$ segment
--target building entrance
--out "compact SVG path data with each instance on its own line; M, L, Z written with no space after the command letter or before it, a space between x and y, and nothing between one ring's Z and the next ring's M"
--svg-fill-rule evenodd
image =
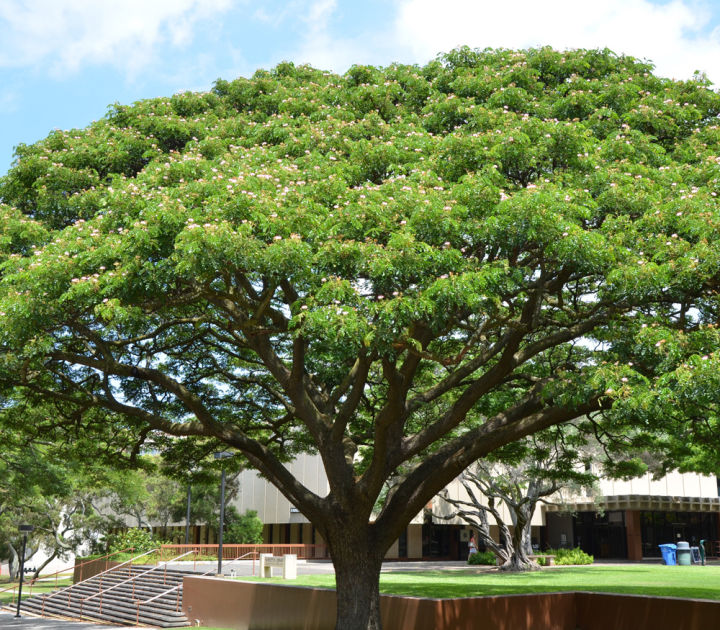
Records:
M424 523L422 527L422 556L425 558L460 559L459 527L454 525L441 525L430 523Z
M718 538L718 513L690 512L649 511L641 511L640 518L642 533L642 553L644 557L657 557L661 555L659 545L667 543L675 543L681 540L689 542L693 546L698 545L700 540L712 541Z
M627 542L624 515L624 511L609 511L602 514L594 512L581 512L576 515L574 526L575 545L596 558L627 558Z

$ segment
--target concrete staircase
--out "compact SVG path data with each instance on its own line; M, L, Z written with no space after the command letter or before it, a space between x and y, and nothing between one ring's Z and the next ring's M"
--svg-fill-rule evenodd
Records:
M185 575L195 575L192 571L166 570L162 565L158 567L134 566L129 570L127 566L117 568L49 594L34 596L22 601L22 610L36 615L95 621L119 625L145 625L164 628L183 627L191 625L181 611L182 597L182 580ZM148 599L153 601L143 605Z

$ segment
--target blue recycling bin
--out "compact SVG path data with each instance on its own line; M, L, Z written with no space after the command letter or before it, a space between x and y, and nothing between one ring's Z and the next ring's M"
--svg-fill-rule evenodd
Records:
M659 547L662 553L663 561L665 565L673 565L673 566L677 564L676 558L676 554L677 546L674 544L660 544Z

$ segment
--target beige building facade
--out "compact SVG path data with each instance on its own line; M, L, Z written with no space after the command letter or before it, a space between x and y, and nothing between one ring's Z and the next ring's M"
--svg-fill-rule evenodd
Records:
M553 505L540 504L532 520L533 543L542 548L579 546L596 557L637 559L660 556L658 544L683 540L697 544L703 539L709 554L720 554L720 512L719 483L717 478L690 473L675 472L655 481L649 474L627 481L601 479L590 494L579 493L573 496L557 496ZM282 543L323 544L322 538L311 523L273 486L251 469L240 474L238 495L232 504L242 513L249 509L256 510L265 527L265 543ZM461 559L466 557L470 528L460 519L444 520L436 516L450 514L451 507L438 495L425 511L417 515L387 553L387 558L408 559L434 558ZM287 466L289 470L311 490L322 497L329 493L329 485L319 455L303 455ZM452 498L464 498L465 491L458 481L448 484L447 491ZM497 539L498 532L495 526L491 531ZM509 514L505 511L504 518L510 523Z

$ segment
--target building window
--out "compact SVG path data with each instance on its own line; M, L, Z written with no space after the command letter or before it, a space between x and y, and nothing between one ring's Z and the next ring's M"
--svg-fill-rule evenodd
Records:
M401 534L398 540L398 558L408 558L407 547L407 527Z

